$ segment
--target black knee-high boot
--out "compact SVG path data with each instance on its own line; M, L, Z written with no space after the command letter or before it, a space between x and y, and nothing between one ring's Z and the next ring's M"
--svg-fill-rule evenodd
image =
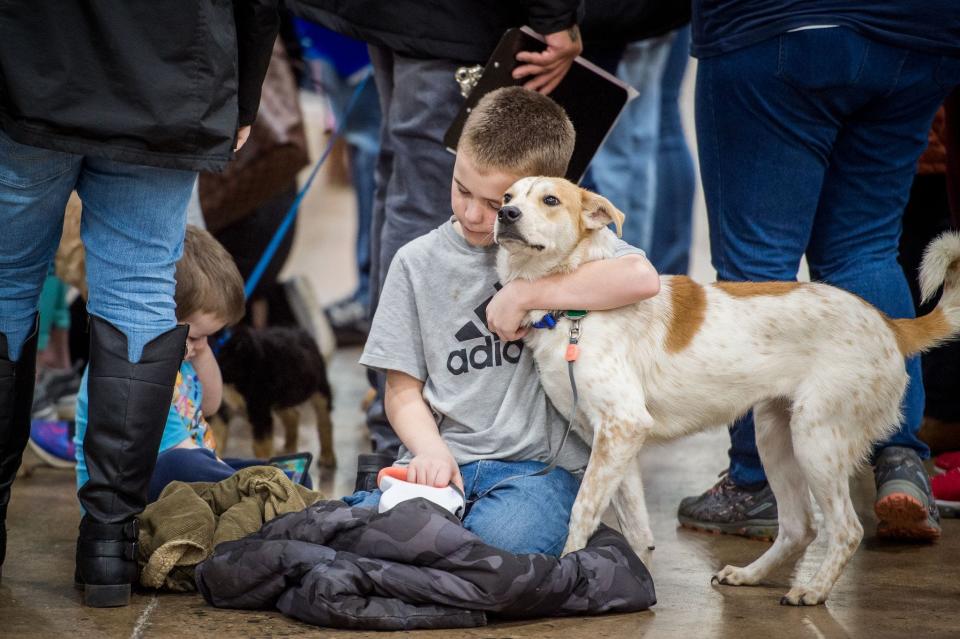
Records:
M30 434L31 412L35 379L38 332L35 319L33 332L24 343L17 362L10 361L7 337L0 332L0 577L6 553L6 537L5 520L13 482Z
M85 604L96 607L122 606L129 603L131 585L137 582L137 516L145 508L148 486L156 461L177 372L184 356L188 326L179 326L159 336L146 345L139 363L128 362L126 336L104 319L90 317L90 360L88 376L88 426L84 439L84 454L90 480L79 490L80 502L86 512L80 525L76 557L77 561L76 582L83 586Z

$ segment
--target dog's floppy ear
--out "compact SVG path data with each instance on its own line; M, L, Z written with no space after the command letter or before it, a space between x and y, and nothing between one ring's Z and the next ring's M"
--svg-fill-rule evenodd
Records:
M602 196L591 192L585 189L581 189L582 218L587 229L600 229L611 223L615 225L617 237L622 237L622 227L625 217L623 213L613 206L611 202Z

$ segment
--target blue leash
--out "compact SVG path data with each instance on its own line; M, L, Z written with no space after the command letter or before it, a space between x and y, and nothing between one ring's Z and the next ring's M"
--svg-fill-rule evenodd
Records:
M244 299L249 299L271 262L299 212L300 205L305 195L309 190L315 178L331 152L334 144L341 135L344 126L360 95L372 77L372 70L357 86L354 90L340 120L336 125L323 152L311 171L307 179L291 204L285 216L244 285ZM232 332L227 328L214 346L215 354L230 339Z
M260 259L248 278L244 288L245 298L249 298L261 279L298 214L300 205L305 195L310 188L316 176L332 150L334 144L341 135L343 127L357 101L360 94L370 80L372 73L368 73L366 77L359 83L353 92L341 119L337 124L321 156L315 165L306 181L288 210L287 214L275 233Z

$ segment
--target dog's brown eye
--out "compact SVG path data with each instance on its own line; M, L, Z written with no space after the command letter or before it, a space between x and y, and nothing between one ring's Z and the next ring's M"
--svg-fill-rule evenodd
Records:
M503 203L505 204L510 202L513 196L509 193L505 193L503 197Z
M555 196L549 195L543 198L543 203L548 206L556 206L560 204L559 200Z

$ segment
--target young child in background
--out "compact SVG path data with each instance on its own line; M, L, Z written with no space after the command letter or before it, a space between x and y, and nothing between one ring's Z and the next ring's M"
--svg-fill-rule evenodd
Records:
M204 416L216 413L221 403L223 386L220 370L207 339L227 326L237 323L244 315L244 285L233 259L220 243L207 231L188 225L183 246L183 254L176 267L176 311L178 322L189 325L185 356L179 371L150 486L148 500L154 501L166 485L173 481L202 481L215 482L227 478L240 468L263 464L260 460L219 459L216 454L216 443ZM75 446L78 488L88 480L83 450L83 440L87 425L87 374L85 370L77 402Z
M573 150L576 133L563 109L544 95L516 87L496 90L481 99L468 118L458 148L451 188L452 221L400 248L390 267L360 364L386 371L385 410L403 444L399 464L409 464L408 481L437 486L456 485L463 490L467 504L463 525L490 544L517 553L539 552L558 555L566 540L569 516L589 454L586 445L572 434L560 454L559 467L543 476L529 476L544 468L556 450L567 425L545 396L532 356L521 340L527 329L520 326L527 311L537 309L611 309L654 296L660 288L658 275L640 251L622 242L614 259L589 262L573 273L547 277L534 282L516 281L501 287L497 280L493 228L504 192L518 179L530 175L564 176ZM358 492L345 499L352 506L377 507L381 492Z

